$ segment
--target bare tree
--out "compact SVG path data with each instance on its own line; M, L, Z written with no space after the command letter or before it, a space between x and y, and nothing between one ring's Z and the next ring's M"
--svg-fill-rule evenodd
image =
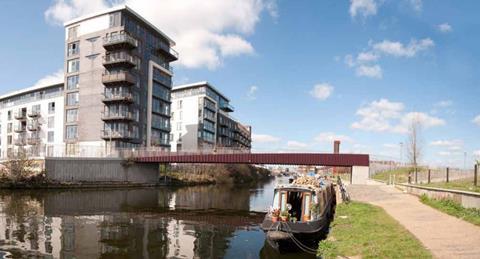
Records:
M410 123L408 130L408 135L406 144L407 151L407 155L410 162L413 167L415 172L418 172L418 164L423 154L422 143L422 139L421 134L423 126L421 122L418 118L413 118Z

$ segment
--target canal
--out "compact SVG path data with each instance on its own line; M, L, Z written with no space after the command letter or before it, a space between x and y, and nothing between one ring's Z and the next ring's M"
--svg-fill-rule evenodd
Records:
M27 257L48 258L311 258L311 255L300 253L280 255L266 245L264 235L259 226L272 200L274 186L278 181L283 182L286 178L278 178L254 187L222 186L200 186L176 188L156 188L93 190L38 190L32 191L6 190L0 191L0 258L23 258Z

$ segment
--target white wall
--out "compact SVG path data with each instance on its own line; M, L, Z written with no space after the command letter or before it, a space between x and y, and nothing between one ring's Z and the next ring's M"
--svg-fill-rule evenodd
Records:
M365 184L369 177L369 167L367 166L353 166L352 169L352 184Z
M171 133L173 134L173 138L170 143L172 151L176 151L178 138L180 133L182 136L182 150L195 150L198 146L198 125L199 121L198 117L199 103L199 99L204 97L204 95L198 95L194 96L190 96L181 98L172 99L171 109L174 115L171 119ZM181 130L177 130L177 123L181 121L182 125ZM182 108L178 110L178 101L182 100ZM182 118L180 121L180 112L182 112Z
M87 34L99 31L108 29L109 27L109 14L105 14L97 17L86 20L80 23L75 24L65 28L65 40L69 39L68 38L68 29L72 27L78 26L77 36L80 37Z

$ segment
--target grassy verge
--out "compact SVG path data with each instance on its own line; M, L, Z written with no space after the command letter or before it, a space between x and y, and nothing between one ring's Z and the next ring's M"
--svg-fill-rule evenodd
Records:
M467 191L474 192L480 192L480 186L474 186L473 179L473 178L469 179L455 180L447 183L445 182L429 183L431 184L424 184L424 186L440 188L451 189Z
M348 204L341 204L337 206L335 219L332 223L332 228L328 238L319 243L318 254L325 258L331 258L357 256L361 258L432 258L431 253L409 232L381 208L368 204L356 202L352 202Z
M399 168L394 170L382 172L374 175L373 178L373 179L383 181L388 181L391 174L392 175L396 175L396 182L407 182L408 180L408 173L414 170L411 168Z
M420 197L421 202L448 214L464 220L476 225L480 225L480 209L469 208L465 208L458 203L451 200L445 199L432 199L426 196L425 194Z

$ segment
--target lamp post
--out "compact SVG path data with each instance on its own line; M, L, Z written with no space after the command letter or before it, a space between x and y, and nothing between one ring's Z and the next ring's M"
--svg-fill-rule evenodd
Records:
M401 142L399 143L400 147L400 163L402 166L403 160L403 142Z

